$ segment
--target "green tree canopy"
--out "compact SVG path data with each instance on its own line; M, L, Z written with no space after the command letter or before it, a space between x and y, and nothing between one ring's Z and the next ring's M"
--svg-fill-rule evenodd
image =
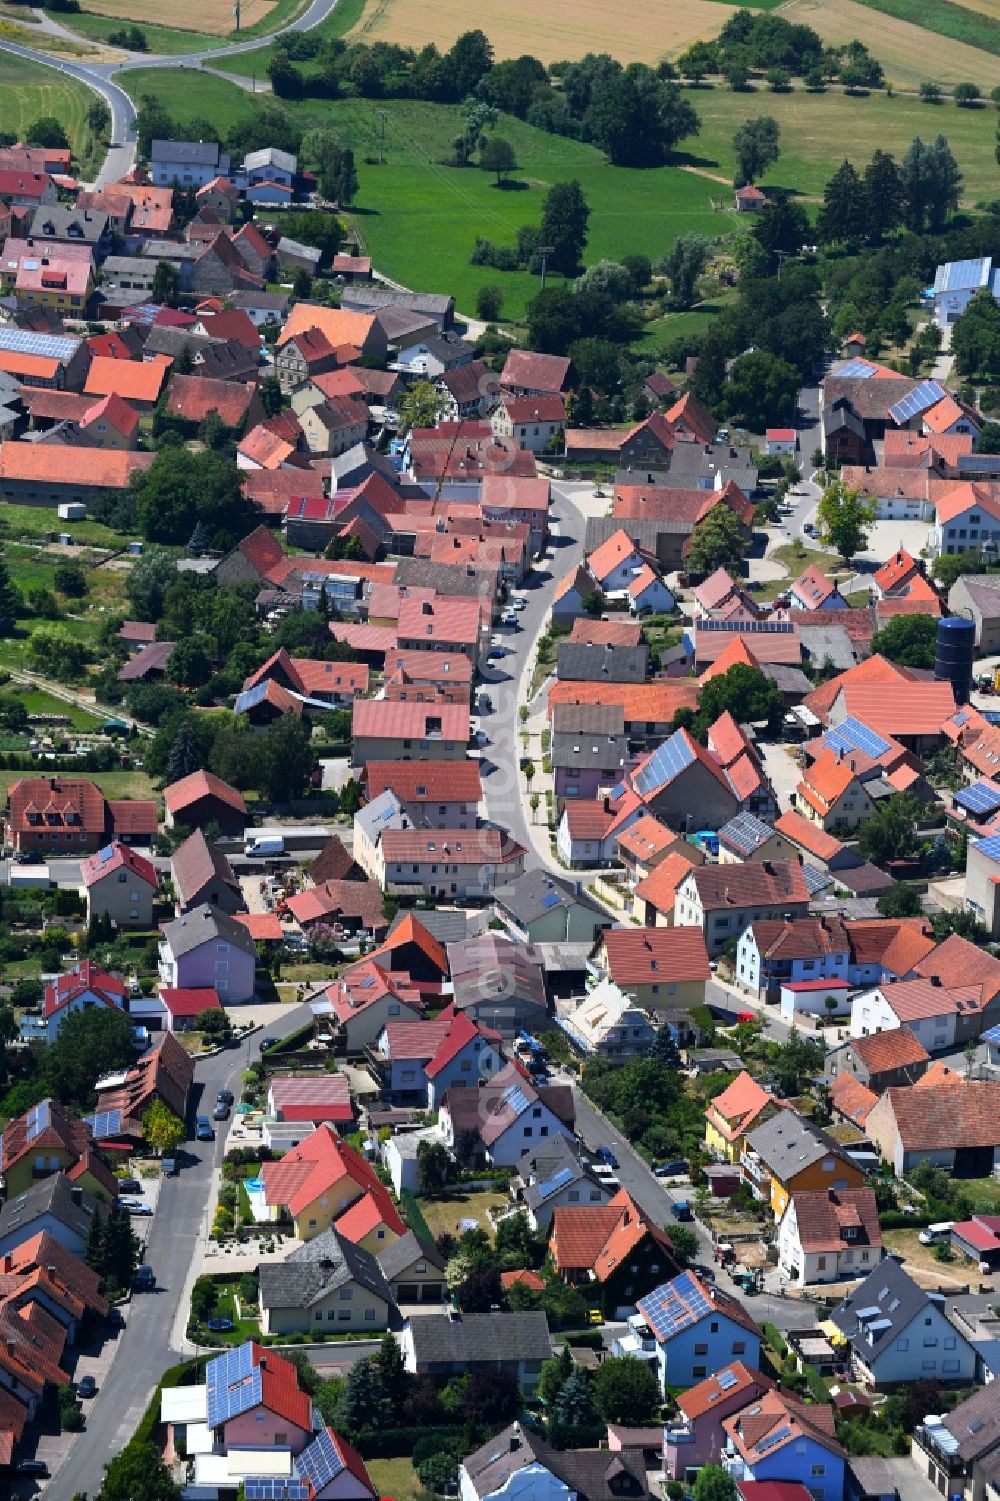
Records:
M131 1442L107 1464L104 1477L96 1501L180 1501L181 1490L174 1482L160 1452L154 1444L147 1442Z
M557 182L549 190L544 200L541 224L541 243L552 248L547 262L550 269L571 277L576 274L580 266L587 241L590 210L579 181Z
M56 1035L43 1054L39 1077L42 1091L51 1095L69 1108L82 1115L94 1107L94 1083L103 1075L131 1065L135 1058L131 1022L126 1014L115 1009L94 1007L69 1013L62 1022Z
M725 673L711 678L700 687L695 727L702 735L727 710L740 723L766 723L773 729L780 722L783 710L783 702L778 685L759 668L737 662Z
M733 137L733 146L736 159L736 168L734 174L734 187L739 187L756 182L780 156L780 128L776 119L768 114L744 121L738 128Z
M920 615L902 615L892 618L872 639L872 650L905 667L929 669L934 667L937 632L937 621L935 617Z
M875 506L856 489L847 489L837 479L827 487L817 510L825 538L847 562L867 545L869 528L875 520Z
M919 807L915 799L908 794L898 794L877 803L872 813L858 830L858 846L863 857L875 865L883 866L890 861L905 858L914 852L917 840L916 825L919 814Z
M658 1411L661 1399L658 1381L647 1363L630 1356L618 1357L611 1356L602 1363L594 1375L593 1392L598 1411L605 1422L640 1426L650 1421Z
M441 396L431 381L418 380L408 387L401 398L399 407L400 421L404 431L414 428L435 427L441 405Z
M695 1501L737 1501L737 1492L735 1482L729 1472L717 1465L705 1465L700 1470L695 1480L694 1491Z
M794 422L800 377L795 367L786 360L766 351L754 351L737 357L732 366L729 381L724 391L728 415L732 421L755 432L780 423Z
M720 504L715 506L693 531L687 560L690 570L697 575L708 576L721 566L731 573L739 574L746 548L746 541L736 517L728 505Z

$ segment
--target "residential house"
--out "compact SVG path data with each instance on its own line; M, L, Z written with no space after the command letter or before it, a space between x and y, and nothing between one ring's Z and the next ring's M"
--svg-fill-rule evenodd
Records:
M650 564L650 559L637 548L625 530L621 529L614 533L594 551L587 556L586 562L589 572L605 595L613 596L629 592L641 582L644 605L635 607L665 612L672 611L675 602L673 595Z
M364 934L373 937L381 936L388 927L378 882L373 881L333 880L300 891L286 899L288 917L306 934L316 925L331 926L347 935Z
M177 894L177 909L180 914L204 905L217 909L231 916L245 910L246 905L241 888L227 857L214 841L208 841L201 827L196 827L193 833L176 848L171 857L171 878Z
M648 1474L652 1446L639 1442L653 1430L609 1430L609 1449L553 1449L536 1434L516 1423L464 1460L459 1473L460 1501L500 1501L504 1498L522 1497L540 1501L613 1501L616 1496L634 1501L649 1501L651 1493ZM616 1434L622 1442L612 1441Z
M459 902L494 897L497 888L523 873L525 850L505 832L495 828L485 827L471 830L385 829L377 847L377 880L383 891L396 895L447 898Z
M352 713L352 763L358 767L369 762L395 762L415 759L424 762L432 760L454 762L465 760L469 737L469 707L458 704L427 704L410 701L359 699L354 702Z
M725 1419L756 1402L774 1388L774 1381L740 1360L732 1360L715 1374L707 1377L677 1396L677 1415L665 1424L663 1431L663 1469L666 1479L691 1483L702 1465L720 1465L727 1438L723 1425Z
M575 1047L587 1057L599 1058L609 1063L622 1064L632 1058L648 1056L655 1043L656 1031L648 1014L610 980L604 978L576 1008L558 1017L559 1024Z
M928 535L928 547L934 554L946 555L970 550L980 550L989 540L995 545L1000 539L1000 501L996 498L990 485L965 482L958 484L936 499L935 518Z
M946 1316L944 1295L926 1292L906 1272L900 1262L890 1257L878 1266L829 1315L848 1343L853 1379L878 1389L892 1388L902 1383L927 1379L946 1384L969 1385L976 1371L976 1349Z
M229 177L230 159L217 142L191 142L154 139L150 148L150 175L155 186L202 187L216 177Z
M536 454L554 451L556 445L560 446L566 420L566 408L560 395L532 398L503 397L491 417L492 429L497 435L514 439L520 447Z
M517 1164L515 1174L511 1181L511 1192L514 1208L524 1212L532 1229L539 1232L548 1230L556 1209L562 1206L588 1205L595 1206L607 1204L612 1192L581 1159L579 1144L560 1133L524 1154Z
M278 1161L263 1163L257 1180L261 1186L247 1189L255 1219L263 1223L288 1215L296 1240L309 1241L329 1228L366 1250L377 1251L406 1233L405 1225L372 1166L328 1124L322 1124Z
M718 830L718 857L721 864L737 864L746 862L793 858L795 853L790 843L770 825L752 813L744 811L736 815Z
M552 1343L545 1314L537 1311L512 1313L426 1314L408 1321L399 1336L404 1366L411 1374L444 1377L467 1372L501 1370L513 1374L523 1395L530 1396L536 1388L542 1364L551 1357Z
M283 1261L261 1263L260 1277L261 1334L303 1333L314 1337L320 1331L360 1334L387 1329L394 1306L391 1290L377 1258L330 1228L296 1247Z
M563 1134L572 1137L574 1116L573 1092L564 1085L533 1086L520 1064L511 1063L478 1088L452 1088L445 1095L439 1107L438 1126L442 1139L462 1165L474 1165L485 1161L500 1166L513 1166L539 1142Z
M164 788L165 825L169 828L178 826L203 829L214 824L223 835L242 835L248 820L243 795L209 771L199 770Z
M313 1015L331 1037L342 1043L345 1055L356 1056L374 1044L388 1023L398 1021L417 1022L422 1019L424 1005L419 991L405 975L397 975L382 968L376 961L366 958L342 973L340 977L312 996L310 1004Z
M15 1196L7 1198L0 1212L0 1257L10 1254L31 1237L41 1234L50 1237L66 1250L81 1259L85 1253L89 1226L94 1214L102 1211L99 1201L81 1186L74 1184L64 1173L55 1173L24 1189ZM7 1385L2 1368L0 1364L0 1385Z
M705 987L711 973L704 937L697 928L676 929L608 927L603 931L594 949L591 962L598 972L605 972L616 986L653 1014L663 1009L678 1007L688 1009L704 1003Z
M844 985L849 981L851 948L847 927L839 918L802 916L792 921L781 918L752 922L741 933L738 941L735 967L737 983L754 995L773 1001L778 999L781 988L786 985L819 980Z
M870 1110L865 1123L866 1133L900 1178L922 1161L944 1168L954 1178L991 1176L1000 1164L1000 1083L990 1080L969 1080L937 1063L911 1087L889 1087Z
M853 1039L904 1026L910 1028L931 1054L960 1047L979 1036L982 1030L1000 1017L1000 991L995 980L988 984L976 979L950 986L935 976L920 976L893 984L882 984L855 996L852 1001L850 1032Z
M841 1190L831 1189L793 1193L778 1227L778 1268L785 1279L801 1287L817 1283L842 1282L869 1274L886 1253L882 1241L874 1190L867 1188Z
M515 881L496 890L493 911L515 939L527 944L550 942L594 942L599 931L610 924L610 916L575 882L566 881L541 869L527 870Z
M861 1188L865 1175L846 1155L833 1137L792 1110L784 1108L746 1135L741 1156L744 1179L755 1197L769 1204L776 1221L780 1221L793 1194L804 1190L837 1191Z
M102 969L87 958L67 972L56 976L44 984L42 1010L46 1032L46 1041L53 1042L65 1018L75 1012L98 1008L127 1012L126 986L121 978Z
M930 1055L910 1027L899 1027L847 1040L827 1054L827 1071L835 1078L847 1076L855 1078L877 1096L890 1087L912 1085L920 1079L930 1065Z
M508 353L500 378L501 389L515 397L543 397L551 395L565 395L573 384L571 362L565 357L537 353L513 347Z
M851 757L845 757L831 749L825 749L804 771L795 791L795 807L803 816L816 823L825 831L835 827L857 828L869 818L874 810L874 803L860 776L854 769Z
M383 1099L396 1105L415 1105L432 1110L437 1109L448 1090L464 1087L476 1088L492 1079L503 1066L497 1033L476 1023L466 1014L449 1007L434 1021L414 1021L403 1018L387 1022L373 1045L366 1050L367 1059L381 1086Z
M251 1000L255 993L256 947L247 929L219 908L204 904L178 917L163 927L159 951L159 973L162 984L172 988L214 988L224 1003L232 1004Z
M705 1110L706 1122L705 1144L707 1152L717 1160L736 1164L740 1162L747 1133L775 1114L781 1107L780 1102L766 1090L744 1068L722 1092L710 1100Z
M615 1319L627 1318L640 1297L661 1283L663 1277L678 1269L668 1235L653 1222L624 1188L604 1206L557 1206L553 1215L548 1247L556 1273L566 1282L586 1287L588 1298L595 1295L606 1318Z
M697 809L698 827L716 829L727 823L739 811L740 802L720 764L708 750L697 742L687 729L677 730L661 745L642 760L628 776L627 783L643 800L647 811L672 826L690 828L692 810Z
M43 853L86 853L106 847L109 839L126 844L148 843L158 830L158 812L155 800L106 800L95 784L86 780L52 777L22 777L9 787L7 797L7 835L16 850Z
M911 1444L911 1456L921 1477L926 1477L943 1497L961 1497L963 1501L984 1501L988 1494L997 1490L997 1461L1000 1454L1000 1416L992 1382L973 1392L949 1412L926 1416L914 1429Z
M439 1304L447 1297L447 1287L444 1275L445 1263L433 1243L422 1239L409 1229L404 1235L393 1241L379 1253L378 1263L389 1286L393 1302L399 1305L418 1303Z
M560 642L557 647L557 676L561 681L626 682L644 682L648 668L648 648L644 642L635 646L621 646L608 643L601 645L586 643Z
M553 620L558 622L577 618L583 613L585 600L595 591L593 579L581 563L564 575L557 585L552 597L550 608Z
M155 868L149 861L121 842L114 842L83 861L81 875L86 895L88 922L97 917L108 916L117 928L151 929L153 920L153 907L158 888L158 876Z
M295 303L283 325L276 347L276 366L281 351L286 343L305 329L319 329L333 349L350 345L362 355L369 355L381 363L386 361L388 342L383 329L374 313L351 310L345 307L334 308L301 301ZM281 256L281 248L279 244L279 260Z
M615 1340L612 1353L638 1356L653 1367L662 1387L688 1388L737 1358L754 1370L759 1366L761 1335L754 1321L740 1302L715 1285L702 1281L694 1271L685 1271L638 1300L636 1313L628 1318L628 1333Z
M709 954L717 955L729 940L738 937L749 923L769 918L774 919L808 915L810 896L800 865L786 860L739 865L715 865L692 868L678 885L674 918L675 929L695 925L702 929Z
M844 1501L846 1454L837 1438L834 1411L828 1404L806 1404L786 1391L766 1392L758 1401L725 1419L723 1425L727 1438L727 1452L723 1463L740 1485L768 1485L767 1496L775 1486L782 1501L812 1496L814 1501ZM763 1501L762 1494L751 1489L743 1501Z
M95 1114L86 1118L98 1143L109 1142L120 1151L124 1147L137 1145L143 1138L143 1116L154 1101L159 1100L181 1120L186 1119L188 1099L194 1076L194 1060L173 1034L169 1030L156 1037L132 1067L98 1080L95 1085L97 1101Z
M45 1099L5 1125L0 1141L7 1204L12 1204L35 1183L56 1174L64 1175L70 1185L105 1203L114 1203L117 1197L117 1181L96 1150L88 1125L55 1100Z
M953 614L970 616L976 624L975 640L977 652L982 655L992 655L1000 651L1000 574L969 574L960 576L948 591L948 609Z
M505 1038L512 1039L521 1030L535 1035L549 1025L543 954L533 946L514 941L497 931L486 931L477 936L446 944L452 985L453 1001L456 1010L467 1013L476 1023L492 1029Z
M373 800L389 789L404 805L415 827L461 830L476 829L478 807L483 795L479 763L473 760L427 763L406 760L397 762L367 761L364 767L362 778L368 800Z

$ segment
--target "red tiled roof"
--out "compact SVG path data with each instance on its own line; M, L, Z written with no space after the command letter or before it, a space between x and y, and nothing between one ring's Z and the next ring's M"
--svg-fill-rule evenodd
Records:
M126 361L98 356L91 361L84 389L87 394L102 395L113 393L127 399L153 403L158 399L168 368L167 362L158 359L137 361Z
M380 1181L351 1205L336 1220L333 1227L337 1233L356 1244L381 1225L386 1226L396 1237L406 1235L407 1227L396 1209L388 1192Z
M428 738L429 724L440 724L440 730L435 732L435 738L464 746L469 739L469 709L464 705L441 704L430 705L412 701L356 700L353 706L352 731L355 739L421 740Z
M274 1206L285 1205L294 1217L344 1179L353 1184L361 1193L383 1188L374 1170L350 1144L340 1138L334 1128L322 1123L307 1137L278 1161L262 1164L260 1176L264 1179L265 1203Z
M445 1035L425 1068L425 1073L428 1078L434 1078L470 1044L477 1038L499 1042L499 1034L492 1030L476 1023L463 1011L454 1016Z
M901 1144L906 1151L932 1151L995 1147L1000 1143L1000 1082L967 1080L954 1073L947 1077L937 1077L932 1086L894 1087L888 1088L872 1111L881 1119L888 1113L893 1117Z
M738 1139L760 1115L766 1106L775 1103L773 1097L744 1069L722 1092L709 1102L704 1113L715 1129L730 1142Z
M200 423L210 411L215 411L226 426L236 428L243 421L254 395L254 387L240 383L188 375L175 375L169 385L166 410L186 421Z
M757 1392L774 1388L774 1383L770 1378L738 1361L733 1361L730 1365L678 1395L678 1406L689 1420L695 1421L716 1406L730 1400L744 1392ZM720 1384L720 1378L727 1375L732 1378L725 1386Z
M212 988L186 988L160 987L158 993L161 1001L174 1019L181 1018L195 1017L203 1011L221 1009L221 1002L216 990Z
M501 386L511 388L536 389L545 392L560 392L566 387L570 364L569 358L515 349L510 349L500 376Z
M233 915L237 922L246 927L254 941L273 942L281 941L283 934L280 920L275 913L237 913Z
M796 862L774 860L755 863L693 867L689 875L696 887L702 908L706 911L759 906L773 907L783 904L809 904L809 892L800 865ZM684 929L670 930L676 934Z
M635 886L635 897L649 904L660 913L669 914L672 920L677 887L691 869L692 863L679 851L671 851Z
M401 762L371 761L366 764L363 774L368 799L373 800L387 789L393 791L403 802L416 803L460 802L475 805L483 798L479 762L469 759L455 762L431 762L409 761Z
M206 797L214 797L225 803L239 813L246 814L246 806L243 794L207 770L199 770L165 788L163 795L166 809L174 816L181 810Z
M609 975L616 984L623 988L636 984L667 983L708 980L711 972L702 928L693 926L651 929L611 928L606 930L603 937Z
M79 446L45 444L7 440L0 447L0 480L118 490L126 488L135 472L149 468L154 458L153 453ZM127 362L111 360L107 364L120 365ZM1 359L0 368L5 368Z
M590 683L575 681L556 682L548 689L548 711L550 716L556 703L593 703L622 705L626 723L669 723L681 707L697 708L698 683L689 679L677 679L668 681L637 684Z
M877 1075L903 1068L929 1063L929 1055L912 1030L902 1026L850 1040L851 1049L873 1075Z
M918 565L905 549L901 548L873 574L873 581L884 594L890 594L899 588L914 574L918 571Z
M866 1188L794 1192L792 1196L801 1248L807 1252L839 1252L844 1246L843 1230L851 1228L855 1233L850 1245L881 1248L882 1242L874 1190Z
M836 1077L830 1086L829 1092L832 1108L840 1115L854 1124L863 1127L869 1112L877 1101L879 1096L848 1072ZM889 1036L909 1031L908 1028L898 1028L880 1035Z
M777 831L818 859L827 861L834 857L843 847L842 843L826 832L815 823L793 809L780 815L775 821L774 826Z

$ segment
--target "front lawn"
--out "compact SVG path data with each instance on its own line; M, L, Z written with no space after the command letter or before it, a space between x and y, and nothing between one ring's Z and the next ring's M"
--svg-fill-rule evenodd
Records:
M393 1501L415 1501L425 1493L408 1457L399 1457L390 1459L373 1459L365 1461L378 1495L393 1498Z

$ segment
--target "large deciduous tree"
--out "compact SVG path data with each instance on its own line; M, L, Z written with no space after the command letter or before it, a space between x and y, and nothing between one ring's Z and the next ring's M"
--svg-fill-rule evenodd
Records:
M777 120L773 116L765 115L745 121L734 133L733 146L736 158L736 166L734 174L734 187L739 187L756 182L778 158L780 153L780 130Z

